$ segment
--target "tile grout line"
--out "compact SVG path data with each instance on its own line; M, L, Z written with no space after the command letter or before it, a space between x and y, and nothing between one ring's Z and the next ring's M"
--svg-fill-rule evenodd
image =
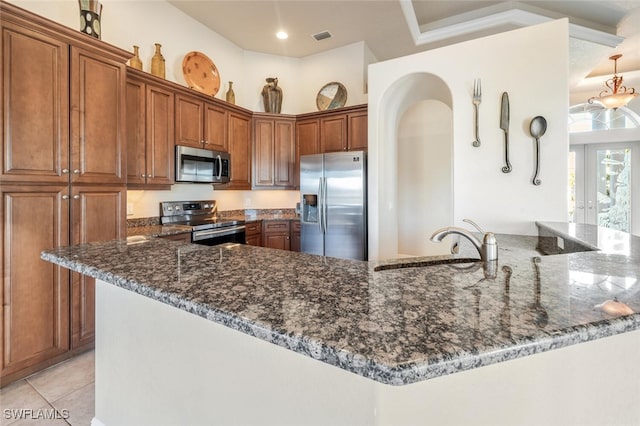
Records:
M38 390L36 386L29 381L29 378L24 378L25 382L44 400L50 408L61 414L58 409L54 406L53 407L53 402L46 398L44 394L43 394ZM72 426L67 420L68 419L62 419L66 424Z

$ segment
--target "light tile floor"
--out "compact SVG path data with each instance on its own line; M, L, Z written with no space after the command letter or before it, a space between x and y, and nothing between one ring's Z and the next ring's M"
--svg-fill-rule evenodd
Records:
M75 357L0 389L0 426L6 425L19 426L24 425L55 426L60 425L89 426L94 415L94 381L95 375L94 350ZM58 410L58 419L43 419L44 416L50 416L54 409Z

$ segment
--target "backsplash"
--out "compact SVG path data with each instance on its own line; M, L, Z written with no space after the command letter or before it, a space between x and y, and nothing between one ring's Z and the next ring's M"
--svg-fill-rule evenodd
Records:
M296 215L295 209L241 209L221 211L218 212L218 216L223 217L231 217L244 216L248 218L255 217L260 217L269 215L274 216L280 216L287 217ZM155 217L133 218L127 220L127 228L160 225L160 217L156 216Z

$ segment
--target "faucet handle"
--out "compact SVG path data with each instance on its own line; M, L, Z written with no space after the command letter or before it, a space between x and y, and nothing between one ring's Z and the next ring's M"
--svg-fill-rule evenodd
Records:
M463 219L463 223L464 222L468 223L475 227L478 231L479 232L483 234L485 233L475 222L469 219Z

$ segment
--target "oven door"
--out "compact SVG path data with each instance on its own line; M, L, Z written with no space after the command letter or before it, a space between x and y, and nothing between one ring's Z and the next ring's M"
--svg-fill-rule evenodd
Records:
M245 244L246 235L245 230L245 225L230 226L232 227L216 228L207 230L195 231L192 234L192 243L211 246L226 243L234 243Z

